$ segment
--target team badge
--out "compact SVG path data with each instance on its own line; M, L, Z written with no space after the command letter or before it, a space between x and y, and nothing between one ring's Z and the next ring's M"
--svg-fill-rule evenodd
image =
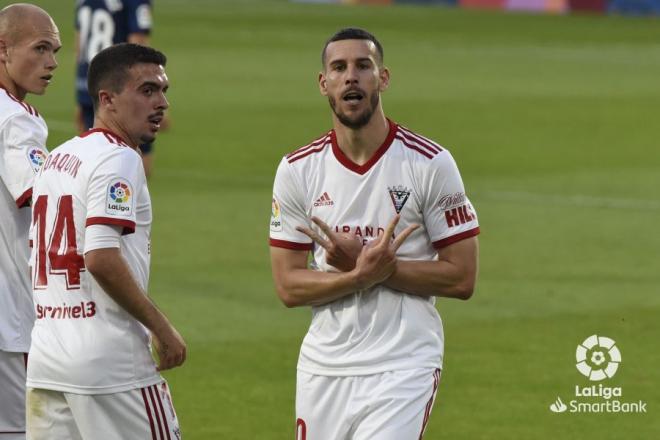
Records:
M281 209L277 200L273 195L272 202L271 214L270 227L271 232L282 232L282 222Z
M410 196L411 190L407 188L402 185L392 187L388 187L389 192L393 204L397 214L399 214Z
M30 148L27 153L30 164L32 168L35 173L39 172L47 157L47 153L43 150L39 148Z
M115 179L108 186L106 198L106 211L108 214L124 216L131 216L133 209L134 196L131 183L124 179Z

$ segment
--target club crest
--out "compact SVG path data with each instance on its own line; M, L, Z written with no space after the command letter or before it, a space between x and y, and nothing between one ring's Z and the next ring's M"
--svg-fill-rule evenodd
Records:
M402 185L391 187L387 187L393 204L397 214L399 214L403 208L410 195L411 190Z

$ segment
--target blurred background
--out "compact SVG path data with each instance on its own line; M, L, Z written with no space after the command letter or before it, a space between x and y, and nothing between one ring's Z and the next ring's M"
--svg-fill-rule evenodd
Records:
M185 439L294 439L295 372L298 350L311 316L308 309L285 309L272 288L267 239L272 180L281 156L312 140L331 127L330 109L316 86L324 41L342 26L361 26L381 40L393 80L383 99L387 116L449 148L458 163L469 195L481 219L481 272L475 296L469 302L438 300L446 335L445 362L441 385L425 439L660 439L659 270L660 238L654 227L660 222L658 119L660 63L660 31L657 0L488 0L371 2L391 5L330 4L338 2L155 0L152 44L167 54L172 125L156 142L154 169L150 184L154 213L150 293L187 339L190 357L183 367L167 373ZM623 359L617 375L603 384L622 387L624 401L647 401L648 414L553 414L548 407L560 396L565 403L574 398L575 387L592 385L575 368L575 346L594 333L615 339ZM43 114L50 128L50 149L74 135L74 2L34 1L49 11L59 25L63 44L54 80L45 96L28 98Z

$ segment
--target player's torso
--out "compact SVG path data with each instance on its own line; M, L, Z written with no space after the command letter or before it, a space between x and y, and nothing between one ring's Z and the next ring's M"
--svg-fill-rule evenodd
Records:
M361 168L345 163L345 157L337 157L338 152L330 144L321 151L301 160L299 171L306 196L305 205L309 217L315 216L327 223L336 232L347 233L359 237L365 244L381 235L387 226L398 213L401 217L394 235L412 224L417 224L421 227L407 239L397 254L399 258L421 260L433 258L436 253L424 227L423 208L424 199L423 178L419 173L424 168L425 164L401 147L396 139L373 166ZM315 250L315 261L322 270L334 270L325 264L325 257L323 249L317 246Z
M34 171L40 167L46 156L41 148L28 148L23 151L8 151L11 147L7 144L12 143L10 125L19 122L16 117L30 119L32 131L30 136L34 143L44 147L47 136L47 129L44 121L35 108L25 102L19 100L0 88L0 131L0 157L4 162L1 166L5 168L0 179L0 252L0 349L14 351L27 351L29 347L29 335L34 317L28 274L28 232L31 216L29 207L18 208L16 199L8 189L12 186L20 192L29 191Z
M31 237L33 247L31 259L36 319L33 337L34 368L29 373L33 379L53 378L70 391L76 390L75 386L93 388L120 384L144 372L136 372L136 368L149 369L152 363L148 349L149 339L145 329L105 293L84 265L85 230L90 221L90 178L102 162L126 147L111 145L98 139L104 136L99 133L85 138L77 137L52 151L35 181ZM115 214L124 208L129 209L129 198L135 197L136 232L122 237L120 250L139 284L146 290L148 280L150 251L151 203L146 185L127 191L123 180L110 178L101 195L108 211ZM52 345L64 349L50 351Z
M336 231L358 236L365 244L383 234L387 226L398 213L401 218L394 235L413 223L421 226L409 237L396 254L400 259L431 260L437 256L424 225L423 206L425 202L424 170L428 165L428 158L403 146L395 137L388 148L364 166L353 165L328 139L326 147L316 146L319 151L297 160L305 151L289 157L306 193L305 206L309 217L316 216ZM410 368L410 362L437 368L442 352L442 327L432 299L417 297L397 292L383 286L377 286L313 309L313 320L302 347L299 368L312 373L333 375L354 374L371 374L389 369ZM326 263L324 249L315 245L312 265L321 271L337 271Z

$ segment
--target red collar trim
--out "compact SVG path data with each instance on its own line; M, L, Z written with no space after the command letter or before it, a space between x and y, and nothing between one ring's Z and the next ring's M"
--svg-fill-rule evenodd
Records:
M24 101L20 99L14 95L1 85L0 84L0 89L1 89L12 99L20 103Z
M395 137L397 130L397 124L388 119L389 131L387 136L383 143L368 161L362 165L357 164L347 157L337 144L335 129L331 130L331 134L332 150L336 158L343 166L356 173L362 175L371 169L386 152L391 145Z
M103 128L93 128L79 135L79 137L83 138L88 136L94 133L101 133L105 135L108 140L112 143L131 148L130 146L123 138L111 131Z

